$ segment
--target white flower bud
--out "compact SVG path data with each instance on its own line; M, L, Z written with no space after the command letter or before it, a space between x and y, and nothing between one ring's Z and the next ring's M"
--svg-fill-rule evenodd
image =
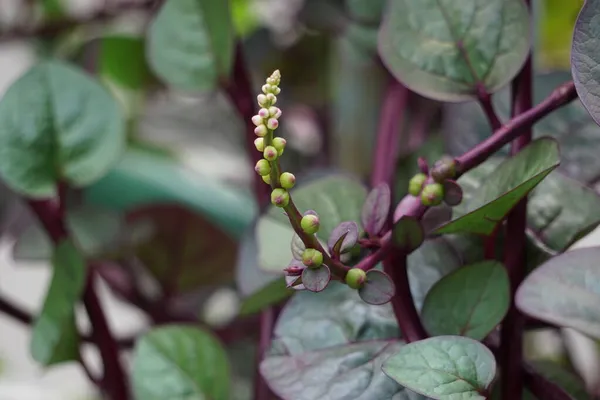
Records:
M262 118L268 118L270 115L269 110L266 108L261 108L258 113L258 115Z
M279 123L277 119L273 118L270 118L267 123L267 127L272 130L277 129Z
M259 115L255 115L252 117L252 121L255 126L259 126L263 124L263 117L262 117Z
M267 94L271 92L272 88L273 87L269 84L266 84L262 86L262 92L265 94Z
M270 93L266 95L266 98L269 103L269 104L273 105L276 104L277 99L275 95L272 93Z
M268 102L267 96L263 94L259 94L257 97L258 104L262 107L266 106Z
M281 109L280 109L277 107L273 106L269 108L269 115L274 118L279 119L282 113Z
M268 132L268 130L266 126L264 125L260 125L255 128L254 132L257 136L262 137L266 136L266 135Z

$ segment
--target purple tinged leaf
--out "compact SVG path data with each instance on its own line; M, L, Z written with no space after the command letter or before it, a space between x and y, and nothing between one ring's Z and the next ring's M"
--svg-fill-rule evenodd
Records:
M341 222L333 231L328 241L328 246L332 254L338 255L349 251L357 242L359 234L359 229L357 224L353 221Z
M391 203L391 192L389 187L386 183L382 183L371 190L371 191L368 195L362 208L361 221L365 231L372 235L376 235L380 233L386 221L389 214Z
M393 238L395 245L406 251L411 252L417 248L423 243L425 235L422 225L416 218L407 216L402 216L395 224L393 228Z
M461 203L463 198L463 192L461 188L456 181L451 180L447 180L443 182L444 190L444 202L451 206L455 206Z
M306 289L304 285L303 286L302 276L286 276L285 279L287 288L289 288L297 290L304 290Z
M322 291L326 288L330 281L331 277L330 269L326 265L322 265L321 267L315 269L313 268L305 268L302 274L302 282L306 289L312 292L318 292Z
M436 207L429 208L425 213L421 221L421 224L425 233L428 235L437 228L451 220L453 211L449 206L443 204Z
M391 279L388 275L381 271L373 269L367 272L367 279L362 288L358 290L359 295L363 301L369 304L376 305L380 305L388 303L393 297L396 291L395 286Z
M319 215L315 212L317 211L311 210L307 210L307 211L303 213L303 216L309 215L313 215L317 216Z
M291 251L293 256L295 260L301 261L302 260L302 256L306 247L300 237L296 234L294 234L294 235L291 242Z

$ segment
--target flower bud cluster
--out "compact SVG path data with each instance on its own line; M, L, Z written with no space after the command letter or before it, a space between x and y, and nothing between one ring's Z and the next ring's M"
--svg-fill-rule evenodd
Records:
M273 185L274 189L271 194L271 202L278 207L286 207L289 203L289 194L287 191L295 186L295 176L288 172L279 173L278 159L283 154L286 144L286 139L279 137L274 137L274 132L279 126L279 119L282 115L282 111L274 105L277 103L277 96L281 90L279 87L281 76L280 71L276 69L270 77L266 79L266 83L262 87L262 93L257 96L257 101L260 108L257 114L252 117L252 121L255 126L254 132L258 137L254 142L256 149L263 154L263 159L259 160L255 167L255 171L262 177L263 181L267 184ZM277 182L272 181L277 178Z
M456 161L450 157L445 157L435 163L430 172L424 160L419 160L419 166L422 172L415 175L409 182L409 186L408 190L410 194L417 197L420 196L422 204L426 206L436 206L440 204L444 201L450 205L455 205L459 203L462 197L462 192L460 192L460 187L453 183L460 193L458 199L455 192L453 196L446 196L445 184L447 183L456 176ZM429 172L431 179L429 179L425 171Z

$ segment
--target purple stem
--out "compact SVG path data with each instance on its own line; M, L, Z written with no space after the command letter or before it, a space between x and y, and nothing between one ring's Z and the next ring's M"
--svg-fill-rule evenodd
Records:
M487 92L485 88L482 84L478 84L477 89L479 102L483 110L484 111L492 129L494 131L498 130L502 125L500 120L493 107L491 99L491 95Z
M262 361L269 347L276 317L275 312L273 307L268 307L260 313L260 334L257 352L257 366ZM254 392L254 399L269 399L272 397L272 393L269 387L258 371L255 377Z

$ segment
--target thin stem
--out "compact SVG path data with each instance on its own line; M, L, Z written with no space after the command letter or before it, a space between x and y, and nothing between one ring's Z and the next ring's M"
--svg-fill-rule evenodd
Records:
M489 123L493 131L498 130L502 125L500 120L494 109L491 99L491 95L487 92L482 84L478 84L477 88L478 94L478 99L480 104L482 108L485 113Z
M381 183L386 183L391 186L395 162L399 144L399 136L400 128L404 119L409 91L402 84L395 80L393 80L390 85L385 96L379 121L379 125L373 163L373 170L371 176L371 186L374 187Z
M275 312L273 307L268 307L262 311L260 315L260 335L257 353L257 366L262 361L271 342L272 331L273 331L275 320ZM270 389L260 374L261 373L257 373L255 378L254 393L254 400L267 400L271 398L271 393Z
M516 308L514 297L517 289L525 277L526 273L525 263L526 251L525 253L527 217L527 198L523 198L509 214L507 218L506 229L507 242L506 242L504 258L511 286L511 304L508 312L501 326L501 346L502 400L518 400L522 399L523 377L521 369L521 363L523 359L523 333L525 325L525 319ZM522 69L512 84L513 99L512 110L512 116L520 115L530 110L533 106L533 73L531 53L530 53ZM511 154L515 155L532 140L532 128L530 127L524 130L522 135L511 144ZM531 6L529 0L525 0L529 8Z

